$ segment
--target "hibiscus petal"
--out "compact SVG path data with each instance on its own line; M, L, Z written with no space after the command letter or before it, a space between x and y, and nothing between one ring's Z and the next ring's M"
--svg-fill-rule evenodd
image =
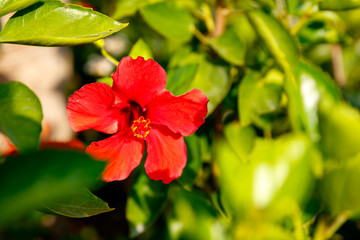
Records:
M67 109L69 123L72 128L76 132L89 129L94 129L109 134L116 133L119 129L119 120L121 117L119 110L120 103L119 97L115 95L110 86L104 83L94 83L85 85L71 96L69 98ZM114 108L115 103L119 104Z
M207 106L208 100L204 93L198 89L194 89L189 92L183 95L175 97L171 92L164 90L154 97L148 106L147 118L153 123L165 125L174 132L178 132L186 136L190 135L194 132L205 122L205 118L207 114Z
M179 134L175 134L165 127L161 127L157 126L152 128L149 134L146 139L147 147L147 158L145 164L145 168L148 175L151 179L156 180L162 180L165 184L169 183L173 180L181 176L184 167L185 167L187 159L187 152L185 143L183 137Z
M93 142L86 150L87 153L91 155L95 158L101 160L109 160L109 161L103 173L103 179L108 182L116 180L123 180L127 178L135 167L137 167L140 163L143 155L144 149L144 141L139 140L133 137L129 138L124 137L122 134L117 134L98 142Z
M138 57L137 59L133 59L130 57L124 57L120 62L115 73L111 74L114 81L113 86L113 90L122 94L126 95L128 99L137 103L144 108L151 98L158 92L164 89L166 84L166 73L164 69L156 62L151 59L145 61L143 57Z

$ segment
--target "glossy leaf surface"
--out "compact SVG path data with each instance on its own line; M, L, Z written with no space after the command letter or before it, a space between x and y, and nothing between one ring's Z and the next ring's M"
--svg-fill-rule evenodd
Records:
M19 82L8 82L6 83L0 84L0 130L8 137L21 153L23 153L36 150L39 145L40 140L41 124L43 115L42 114L42 110L40 102L36 95L26 86Z
M0 33L0 43L12 43L38 45L46 46L67 45L73 45L93 42L117 32L128 25L120 23L98 12L95 12L89 8L85 8L75 5L67 4L56 1L47 1L45 2L39 2L29 7L18 12L10 18ZM33 26L37 26L35 29Z

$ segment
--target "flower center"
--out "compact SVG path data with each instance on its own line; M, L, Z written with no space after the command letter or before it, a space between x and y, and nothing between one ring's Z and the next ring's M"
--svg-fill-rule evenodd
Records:
M150 124L150 120L145 119L143 116L141 116L136 120L134 120L131 126L132 131L135 137L141 138L142 139L146 137L149 133L151 128L149 125Z

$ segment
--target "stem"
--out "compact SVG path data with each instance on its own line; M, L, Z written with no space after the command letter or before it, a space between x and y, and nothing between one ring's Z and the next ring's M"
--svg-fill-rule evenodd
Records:
M98 47L99 49L100 47L101 53L101 54L116 66L119 64L119 61L118 61L114 58L105 50L104 45L104 40L102 39L99 40L94 42L94 45Z
M341 45L337 44L333 44L334 45L331 45L332 64L333 70L334 78L337 83L340 87L342 87L346 85L346 77L344 67L343 59L343 55Z
M325 240L331 238L342 225L348 220L349 216L347 212L344 212L340 213L331 225L327 225L326 219L324 217L320 219L316 227L314 235L314 240Z
M339 214L337 218L335 220L327 229L325 233L325 236L327 239L333 236L340 227L348 220L349 216L346 212L342 212L344 213Z
M305 24L307 20L311 15L311 14L306 13L306 14L302 16L296 24L291 30L291 34L293 35L297 35L298 33Z
M198 39L202 44L207 45L208 45L208 41L207 37L200 32L196 27L193 27L192 30L192 32L197 39L198 37Z
M105 57L110 61L117 66L119 63L119 61L118 61L114 58L103 48L101 48L101 52L104 57Z

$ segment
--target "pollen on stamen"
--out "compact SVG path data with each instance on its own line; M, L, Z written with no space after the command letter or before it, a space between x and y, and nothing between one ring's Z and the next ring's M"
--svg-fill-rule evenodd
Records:
M142 138L142 139L146 137L149 133L151 128L149 125L150 124L150 120L146 119L142 116L141 116L136 120L134 120L131 126L131 129L135 137Z

